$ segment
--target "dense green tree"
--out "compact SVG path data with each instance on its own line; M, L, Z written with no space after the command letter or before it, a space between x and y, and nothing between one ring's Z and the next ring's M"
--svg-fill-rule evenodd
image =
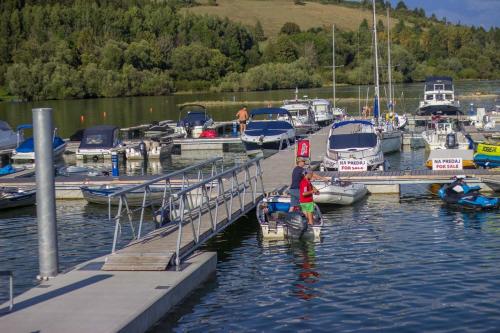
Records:
M301 32L301 30L299 26L296 23L292 22L286 22L282 27L280 30L280 33L290 35L296 34Z

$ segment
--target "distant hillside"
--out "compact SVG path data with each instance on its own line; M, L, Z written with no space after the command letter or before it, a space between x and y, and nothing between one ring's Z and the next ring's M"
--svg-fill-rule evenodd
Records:
M327 4L323 4L315 2L304 2L304 5L295 5L293 0L273 0L269 1L261 0L216 0L217 6L207 5L207 0L197 1L202 5L183 9L185 11L197 14L203 14L216 15L220 17L227 17L232 20L251 26L255 25L257 21L261 22L266 36L270 36L277 35L284 23L289 22L293 22L299 25L302 30L306 30L310 28L335 25L342 30L356 30L364 18L372 23L372 15L371 11L358 8L353 8L340 5ZM377 17L385 22L385 16ZM394 23L398 23L396 19Z

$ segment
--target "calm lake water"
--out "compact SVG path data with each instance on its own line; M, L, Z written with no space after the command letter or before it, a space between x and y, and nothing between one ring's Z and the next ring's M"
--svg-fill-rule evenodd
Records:
M154 328L154 332L177 331L327 331L458 332L462 331L495 332L500 326L500 215L496 212L460 212L442 205L428 185L402 186L402 195L374 195L351 207L321 207L326 219L326 225L321 242L264 242L259 236L259 228L253 212L208 243L204 249L218 252L217 275L201 287ZM8 104L0 102L0 119L7 119L13 126L30 120L32 107L51 106L56 110L56 119L64 136L80 126L80 115L85 111L85 126L99 123L102 112L107 111L107 122L126 126L151 120L174 118L175 104L191 100L232 98L232 94L220 95L205 94L162 97ZM110 252L114 226L107 223L107 209L77 200L57 202L60 261L60 268L64 270L93 257ZM36 285L35 277L38 272L36 212L34 207L0 212L0 270L13 270L15 275L15 294L20 293ZM392 169L423 168L426 153L422 150L411 150L388 156ZM464 94L477 90L499 94L500 82L457 83L457 92ZM292 91L238 94L236 98L242 100L276 100L291 97ZM164 165L165 169L182 167L193 162L191 157L172 156ZM222 108L212 110L217 119L228 120L235 109ZM328 97L331 89L316 89L302 92L310 96ZM340 87L339 96L357 96L357 87ZM7 299L8 281L4 278L0 283L0 302ZM421 85L405 86L405 94L421 94ZM241 152L225 153L227 164L241 157ZM489 108L496 103L494 98L473 100ZM408 98L415 106L418 100Z

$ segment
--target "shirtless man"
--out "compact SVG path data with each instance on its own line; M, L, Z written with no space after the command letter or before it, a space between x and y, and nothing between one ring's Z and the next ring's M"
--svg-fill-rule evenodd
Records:
M240 128L240 134L242 134L246 129L246 125L247 121L249 118L248 112L246 106L244 106L237 112L236 116L239 122Z

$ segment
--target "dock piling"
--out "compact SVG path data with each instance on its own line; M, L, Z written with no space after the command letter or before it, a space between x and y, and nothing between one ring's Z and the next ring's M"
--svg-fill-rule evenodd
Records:
M55 193L54 170L52 108L37 108L32 110L33 117L35 149L36 164L37 206L38 237L39 249L39 265L40 273L38 278L45 280L49 278L54 277L58 274L58 254L57 231Z

